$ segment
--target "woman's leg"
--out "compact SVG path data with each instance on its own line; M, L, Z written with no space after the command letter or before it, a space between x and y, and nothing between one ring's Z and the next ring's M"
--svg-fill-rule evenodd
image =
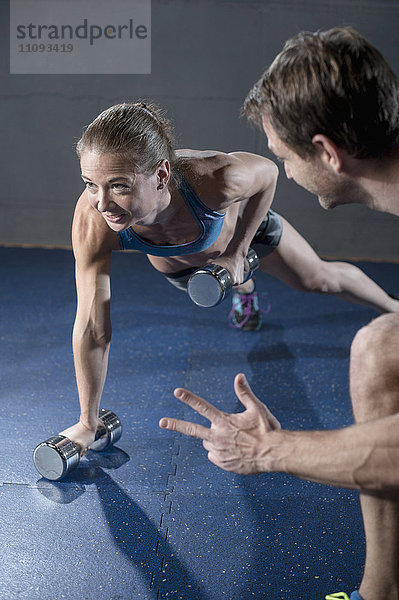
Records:
M259 269L279 279L294 289L304 291L333 294L343 299L366 306L382 313L399 312L399 300L391 297L362 271L357 267L349 263L333 261L325 261L319 258L308 242L283 218L283 231L280 242L276 249L270 254L261 259ZM244 285L239 287L244 291L251 286L251 281Z

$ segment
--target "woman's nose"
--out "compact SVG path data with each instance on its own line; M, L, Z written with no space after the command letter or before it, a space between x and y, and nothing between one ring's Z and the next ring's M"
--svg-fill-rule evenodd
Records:
M97 208L99 212L106 212L108 209L112 201L110 199L107 191L99 189L97 195Z

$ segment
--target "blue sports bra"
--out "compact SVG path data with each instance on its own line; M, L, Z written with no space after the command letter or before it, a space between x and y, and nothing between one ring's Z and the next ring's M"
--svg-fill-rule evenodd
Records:
M137 234L134 231L131 227L117 233L121 249L134 249L150 255L163 257L193 254L200 252L208 248L215 242L219 235L223 225L225 214L214 211L205 206L198 197L185 178L182 176L181 183L178 189L201 229L199 236L195 240L183 244L173 245L157 245L147 242Z

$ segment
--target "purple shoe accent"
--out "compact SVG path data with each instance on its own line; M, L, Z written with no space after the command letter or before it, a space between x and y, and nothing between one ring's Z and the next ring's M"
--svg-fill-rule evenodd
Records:
M233 292L233 306L228 317L230 326L234 328L254 331L259 329L261 325L261 313L266 314L270 312L271 308L271 304L267 301L265 296L260 295L259 296L255 290L251 293L243 293ZM259 298L261 298L267 302L267 309L261 309L259 305Z

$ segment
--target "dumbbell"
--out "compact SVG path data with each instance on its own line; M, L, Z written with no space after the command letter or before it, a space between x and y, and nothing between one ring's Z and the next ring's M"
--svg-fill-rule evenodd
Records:
M45 478L50 480L59 481L80 463L80 449L76 444L65 436L61 435L55 435L37 445L33 454L33 462L38 472ZM122 425L119 419L112 411L105 409L100 409L99 413L99 417L103 424L96 430L95 440L90 446L90 450L101 451L109 447L118 441L122 434Z
M231 290L232 286L232 281L230 273L222 266L215 264L210 264L202 268L196 270L191 276L187 285L187 289L190 299L199 306L204 307L212 307L217 305L224 300ZM243 282L244 283L252 277L253 273L259 266L259 259L254 249L249 247L247 258L249 269Z

